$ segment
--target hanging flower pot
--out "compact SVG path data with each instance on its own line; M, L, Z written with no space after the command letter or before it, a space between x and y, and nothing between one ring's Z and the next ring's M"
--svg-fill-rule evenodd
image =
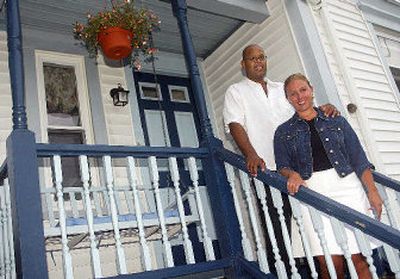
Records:
M100 48L106 57L118 60L126 57L132 66L140 65L139 55L143 54L144 61L151 61L156 50L151 43L151 37L154 31L158 31L160 23L159 17L151 11L145 8L136 8L133 0L110 0L112 7L99 11L95 14L87 13L87 24L75 22L73 29L74 37L81 42L81 44L87 48L90 57L96 58Z
M131 42L132 40L132 33L129 31L119 27L109 27L103 31L98 34L98 41L102 50L103 54L107 57L111 59L117 60L122 59L127 57L131 54L132 50Z

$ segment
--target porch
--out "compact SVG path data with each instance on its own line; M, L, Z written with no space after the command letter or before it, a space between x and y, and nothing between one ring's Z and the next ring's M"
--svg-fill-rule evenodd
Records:
M14 97L14 129L7 141L7 158L0 170L2 185L0 194L1 232L0 275L5 278L59 278L116 277L149 278L192 277L207 278L216 277L239 278L300 278L302 273L291 252L290 238L283 214L281 193L287 193L285 179L272 172L259 173L252 187L243 158L223 148L221 142L213 136L202 92L189 32L186 25L184 1L172 1L180 26L187 60L201 120L201 148L168 148L94 145L61 145L37 143L32 132L27 130L22 87L23 81L22 62L18 45L18 24L9 27L11 77ZM343 235L344 226L353 228L363 254L369 263L371 272L377 279L379 267L373 264L373 252L365 241L368 234L385 243L379 255L387 262L396 278L400 278L400 241L399 222L393 213L399 205L389 203L387 192L394 192L400 201L400 184L376 172L374 175L384 199L387 218L384 224L342 206L303 187L298 194L290 198L293 214L302 232L302 220L298 209L299 203L307 204L314 217L314 228L318 232L332 278L336 278L333 265L324 243L324 231L319 218L323 215L330 216L338 241L343 248L351 278L357 278ZM288 253L290 270L287 272L275 239L266 204L265 185L270 185L274 206L278 212L286 249ZM75 158L79 162L82 187L63 188L63 158ZM265 244L256 206L256 198L260 201L274 255L274 267L268 266ZM317 278L316 266L306 247L306 261L310 277ZM160 176L170 175L171 185L160 185ZM8 4L8 10L11 15L17 11L16 1ZM51 179L39 179L39 168ZM125 173L118 185L115 173ZM49 273L53 263L62 267Z

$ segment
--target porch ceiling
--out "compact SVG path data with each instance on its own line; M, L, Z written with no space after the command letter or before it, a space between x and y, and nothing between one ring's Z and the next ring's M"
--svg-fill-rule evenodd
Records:
M86 22L86 12L95 13L102 9L106 5L110 6L110 0L19 0L22 26L27 28L72 35L72 24L76 21ZM197 57L206 58L212 51L244 22L245 16L241 19L231 14L227 17L221 10L210 13L198 7L188 9L188 15L189 25L196 50ZM136 0L136 5L142 5L149 8L159 15L161 22L161 32L156 33L154 38L155 44L161 51L176 53L182 53L182 48L177 25L176 20L173 15L171 5L168 1L150 0ZM5 8L1 14L1 19L4 24ZM220 3L225 1L217 0L200 0ZM245 12L246 6L239 7ZM258 4L266 1L258 0ZM250 9L246 12L250 14Z

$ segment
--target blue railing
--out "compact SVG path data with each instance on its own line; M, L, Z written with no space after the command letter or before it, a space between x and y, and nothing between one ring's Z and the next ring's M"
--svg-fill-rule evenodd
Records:
M49 144L37 143L36 148L38 157L48 157L56 154L62 156L74 156L85 155L93 157L98 157L106 155L113 157L122 157L133 156L137 158L143 158L151 156L156 156L160 158L166 158L171 156L180 157L188 157L192 156L198 158L206 158L210 152L205 148L188 148L166 147L157 147L135 146L121 146L103 145L71 144Z
M391 227L373 219L350 208L334 201L305 187L300 187L300 190L293 197L313 207L318 210L336 218L341 221L346 223L392 246L393 248L400 249L400 232ZM264 172L259 171L257 175L257 179L275 188L284 193L289 194L286 187L287 179L276 173L267 170ZM215 150L216 155L222 160L243 171L247 172L247 169L244 158L226 149L223 148ZM377 182L398 191L400 190L400 183L383 175L375 172L374 176Z

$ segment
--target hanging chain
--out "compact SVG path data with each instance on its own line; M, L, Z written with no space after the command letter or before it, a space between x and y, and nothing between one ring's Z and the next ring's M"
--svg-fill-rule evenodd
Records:
M167 139L168 134L166 120L163 113L162 114L163 110L161 103L161 96L162 98L161 89L158 80L155 64L155 58L153 53L152 51L150 61L151 59L151 64L154 77L154 81L156 86L156 91L159 97L157 103L158 101L158 107L160 111L161 120L162 126L163 137L165 146L168 146L168 137ZM154 48L154 42L152 34L150 32L150 37L149 41L151 49L152 48Z

